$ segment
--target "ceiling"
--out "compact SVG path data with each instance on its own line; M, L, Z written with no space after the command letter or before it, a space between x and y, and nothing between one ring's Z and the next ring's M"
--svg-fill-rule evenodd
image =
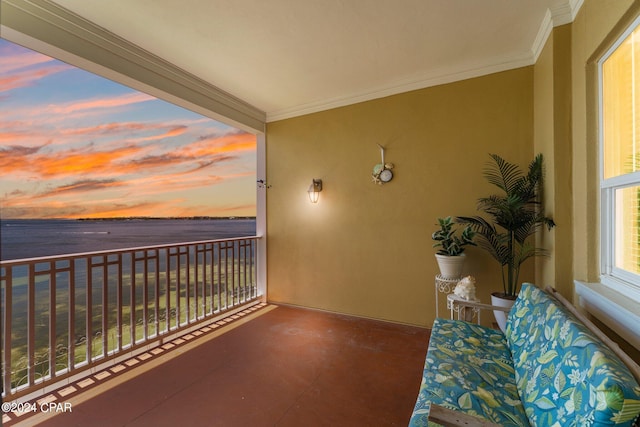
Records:
M407 91L533 64L552 27L573 21L581 0L236 0L113 0L107 1L53 0L58 4L265 112L268 122Z

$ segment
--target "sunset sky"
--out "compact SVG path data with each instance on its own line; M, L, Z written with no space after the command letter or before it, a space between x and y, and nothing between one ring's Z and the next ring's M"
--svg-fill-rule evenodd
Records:
M256 209L256 140L255 136L79 69L49 57L0 39L0 218L74 218L132 216L254 216Z

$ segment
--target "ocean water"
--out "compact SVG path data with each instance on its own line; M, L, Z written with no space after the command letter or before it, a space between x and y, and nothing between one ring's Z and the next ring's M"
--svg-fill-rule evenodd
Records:
M0 260L7 260L118 249L166 244L251 236L256 234L256 219L157 219L151 220L139 219L106 221L92 220L88 221L70 220L10 220L2 219L0 223Z

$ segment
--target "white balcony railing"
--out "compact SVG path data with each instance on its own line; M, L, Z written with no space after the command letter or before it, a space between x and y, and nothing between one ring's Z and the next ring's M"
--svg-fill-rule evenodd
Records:
M11 400L141 347L256 300L259 296L256 281L256 245L258 236L232 239L205 241L7 261L0 262L0 272L2 327L2 395L5 400Z

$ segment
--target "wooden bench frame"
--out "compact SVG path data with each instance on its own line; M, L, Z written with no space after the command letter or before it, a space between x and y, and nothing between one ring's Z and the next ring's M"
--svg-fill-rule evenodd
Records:
M550 295L569 311L608 347L613 351L628 368L639 384L640 382L640 366L613 341L590 321L585 315L580 312L565 298L552 287L548 286L543 290ZM457 427L461 426L472 427L500 427L497 424L447 408L437 405L431 404L429 416L429 420L447 427ZM461 308L469 308L485 310L496 310L509 312L510 308L501 307L470 301L456 300L451 303L457 305Z

